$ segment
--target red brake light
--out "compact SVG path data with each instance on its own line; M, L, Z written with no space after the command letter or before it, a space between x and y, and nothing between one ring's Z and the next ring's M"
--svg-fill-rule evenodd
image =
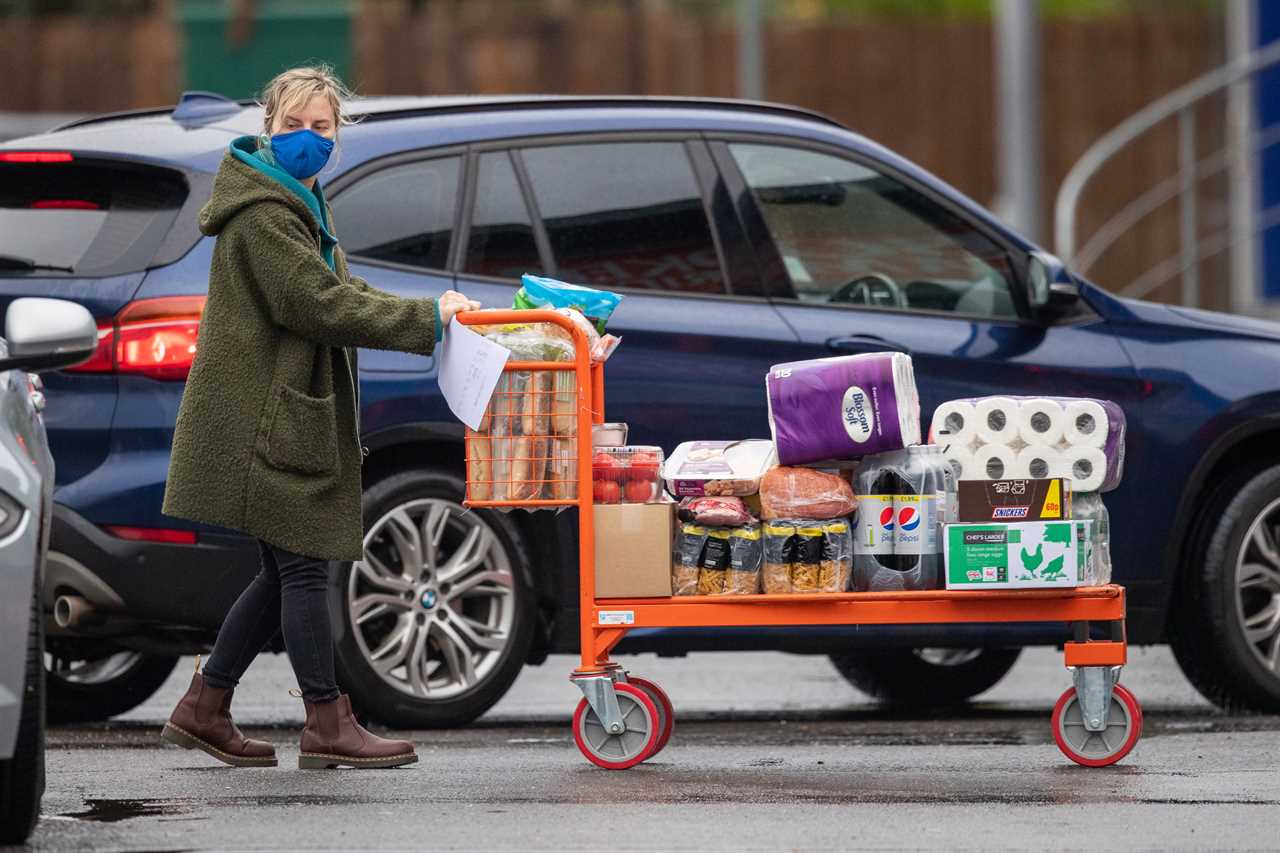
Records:
M137 373L158 379L181 380L186 378L194 361L200 319L205 301L205 297L165 297L135 301L124 308L117 317L116 350L116 370L121 373Z
M44 151L0 151L0 162L21 163L45 163L72 162L74 158L70 152Z
M32 202L30 206L33 209L64 209L87 210L100 210L100 205L91 201L76 199L44 199Z
M195 532L190 531L111 525L105 525L104 529L109 533L119 538L130 540L192 545L196 544L197 536Z
M205 303L204 296L146 298L133 302L119 312L112 322L99 325L99 347L90 360L69 370L73 372L113 372L139 374L162 380L185 380L194 361L200 319Z

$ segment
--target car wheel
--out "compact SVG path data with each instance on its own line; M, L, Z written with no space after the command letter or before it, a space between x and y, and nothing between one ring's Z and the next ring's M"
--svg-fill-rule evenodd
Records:
M870 654L849 653L830 655L836 668L855 688L884 703L905 706L932 706L962 702L995 686L1013 668L1021 649L940 649L925 648L897 652Z
M75 723L105 720L131 710L151 697L166 681L177 664L178 657L151 655L129 650L109 650L104 654L92 654L82 641L60 641L44 653L47 676L48 716L51 723Z
M37 822L45 784L44 733L45 726L44 673L41 656L43 645L43 617L38 589L32 595L31 618L28 634L24 689L17 738L12 758L0 762L0 844L21 844L29 837Z
M389 726L401 728L433 728L465 725L481 715L507 692L529 655L536 615L533 594L526 586L527 569L521 538L511 522L500 513L468 510L461 505L463 482L454 475L424 470L393 474L370 487L364 495L365 557L359 564L342 563L333 575L332 593L339 679L361 714Z
M1185 578L1172 613L1169 642L1185 675L1204 697L1227 711L1280 712L1280 464L1235 481L1231 487L1223 488L1205 509L1212 522L1202 539L1201 559L1191 564L1199 570L1196 576Z

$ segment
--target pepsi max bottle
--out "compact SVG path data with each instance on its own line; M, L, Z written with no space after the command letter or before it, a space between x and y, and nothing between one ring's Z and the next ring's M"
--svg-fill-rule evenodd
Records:
M904 590L939 589L942 572L941 522L939 496L945 501L947 488L941 468L944 462L931 446L914 446L906 449L899 476L901 489L894 495L893 505L896 518L895 551Z
M892 464L897 453L887 453L864 458L855 483L859 504L854 546L854 588L858 591L902 590L900 566L895 550L897 512L895 506L895 496L902 490L901 481Z

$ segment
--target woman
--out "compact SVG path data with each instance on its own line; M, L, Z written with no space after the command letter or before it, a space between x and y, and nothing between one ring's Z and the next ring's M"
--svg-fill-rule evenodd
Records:
M198 217L202 233L216 235L207 302L200 325L197 351L177 419L163 509L165 514L247 532L256 538L262 569L229 611L203 673L197 672L162 733L166 740L237 766L275 766L273 746L244 738L229 715L233 690L253 658L280 629L307 709L299 767L392 767L417 761L411 742L379 738L361 728L336 684L327 596L327 560L362 560L361 469L364 451L359 441L356 347L430 354L454 314L480 306L451 290L437 299L398 298L349 275L317 175L330 157L342 122L341 101L348 93L327 68L297 68L275 77L264 93L264 135L236 138L220 165L211 198Z

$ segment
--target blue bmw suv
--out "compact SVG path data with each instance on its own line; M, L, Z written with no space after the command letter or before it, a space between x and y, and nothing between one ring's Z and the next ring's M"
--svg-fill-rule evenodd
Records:
M322 176L353 271L386 291L420 297L455 287L491 306L509 306L521 272L537 272L625 293L611 326L626 342L609 366L609 418L630 422L633 441L670 447L684 440L768 435L762 381L772 363L866 351L901 350L914 358L925 420L944 399L991 394L1058 394L1111 398L1124 408L1129 424L1125 483L1109 496L1116 579L1129 587L1131 642L1170 643L1194 686L1220 706L1280 710L1280 326L1240 317L1119 299L1079 277L934 176L824 117L786 106L696 99L514 98L376 98L353 101L337 155ZM100 347L92 361L47 377L47 427L58 470L47 585L49 712L58 719L104 718L140 703L168 676L177 655L207 648L227 608L257 569L252 544L234 532L188 524L160 513L171 437L204 303L213 240L199 236L195 219L230 140L261 131L259 107L192 92L175 108L96 117L0 146L0 310L19 295L55 296L83 303L99 321ZM333 566L331 593L341 682L367 716L401 727L458 725L476 718L505 692L522 666L577 647L576 535L570 515L463 511L462 431L439 397L432 358L370 350L360 355L366 560ZM625 649L666 654L751 648L827 654L852 684L888 702L965 700L999 681L1024 645L1062 643L1064 625L633 632ZM455 574L455 595L431 612L398 593L426 568Z

